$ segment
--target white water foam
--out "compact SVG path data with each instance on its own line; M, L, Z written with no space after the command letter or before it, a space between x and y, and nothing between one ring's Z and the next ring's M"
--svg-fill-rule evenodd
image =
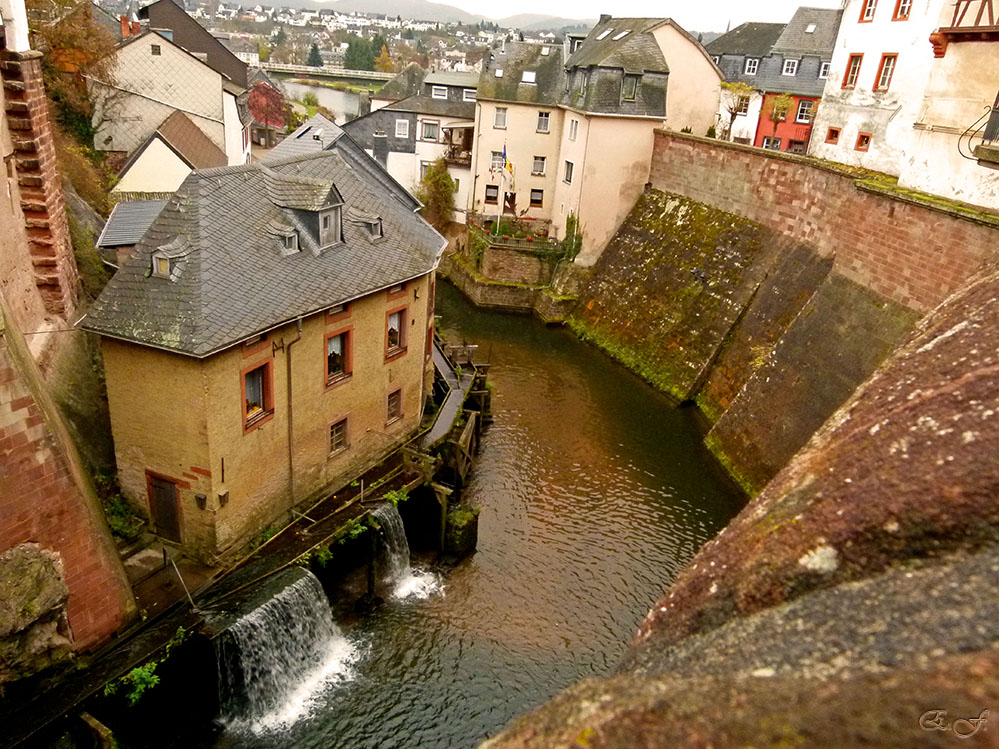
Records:
M389 501L374 509L371 513L381 527L385 545L384 564L385 576L392 585L392 598L397 599L415 598L425 599L442 592L443 586L438 575L431 572L412 568L410 552L403 522L396 506Z
M220 698L223 725L236 732L248 731L259 735L284 729L310 715L327 690L351 680L360 654L359 648L345 637L333 621L328 601L319 581L308 571L300 569L296 580L242 618L221 636L217 646Z

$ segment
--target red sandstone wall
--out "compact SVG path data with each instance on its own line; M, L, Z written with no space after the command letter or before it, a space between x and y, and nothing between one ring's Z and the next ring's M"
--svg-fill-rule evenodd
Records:
M70 243L60 176L58 172L48 104L41 77L41 53L33 51L20 53L5 51L0 56L0 74L3 80L5 113L16 157L16 173L36 286L49 313L69 317L74 309L77 274Z
M41 402L46 396L40 391L41 381L30 362L25 364L24 349L18 356L14 331L3 326L0 314L0 551L31 541L60 554L69 591L68 615L76 649L85 650L101 643L127 622L135 607L125 575L96 497L87 485L64 431L60 429L54 405Z
M821 255L835 257L834 269L854 281L916 311L928 311L957 289L986 258L999 254L999 218L940 204L937 208L911 202L923 200L917 195L881 192L859 183L855 175L815 160L675 133L657 130L650 177L652 185L756 221L815 247Z

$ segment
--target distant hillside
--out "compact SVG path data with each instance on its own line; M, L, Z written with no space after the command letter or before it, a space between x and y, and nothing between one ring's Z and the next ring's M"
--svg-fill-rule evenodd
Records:
M523 31L557 31L567 27L583 26L589 28L597 24L595 19L570 19L540 14L518 14L495 21L503 28L517 28Z
M310 6L331 7L341 12L351 12L351 11L386 14L392 16L428 21L473 24L483 20L490 20L481 15L474 15L456 7L422 0L337 0L329 3L310 3Z

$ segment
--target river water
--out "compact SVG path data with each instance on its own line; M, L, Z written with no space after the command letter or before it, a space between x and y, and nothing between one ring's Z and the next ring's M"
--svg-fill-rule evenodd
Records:
M300 711L298 721L255 734L213 731L185 743L231 747L473 747L507 723L581 678L607 673L617 663L640 620L686 561L735 514L743 501L702 446L695 412L675 405L565 330L547 328L532 319L476 310L445 282L438 285L440 326L476 344L492 364L494 422L484 434L478 462L466 491L467 498L481 508L478 552L455 568L439 573L441 588L428 596L387 601L373 616L340 623L355 650L346 679L342 674Z
M308 85L294 82L294 79L285 79L280 81L288 98L294 100L301 101L306 93L314 93L320 105L334 112L336 124L341 125L358 115L360 98L358 92L337 90L321 86Z

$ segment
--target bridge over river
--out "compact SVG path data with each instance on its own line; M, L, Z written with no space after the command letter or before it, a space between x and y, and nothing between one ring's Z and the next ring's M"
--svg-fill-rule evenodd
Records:
M382 83L392 79L395 74L376 71L345 69L345 68L322 66L324 67L267 62L261 62L260 67L265 71L319 79L327 79L351 81L377 82Z

